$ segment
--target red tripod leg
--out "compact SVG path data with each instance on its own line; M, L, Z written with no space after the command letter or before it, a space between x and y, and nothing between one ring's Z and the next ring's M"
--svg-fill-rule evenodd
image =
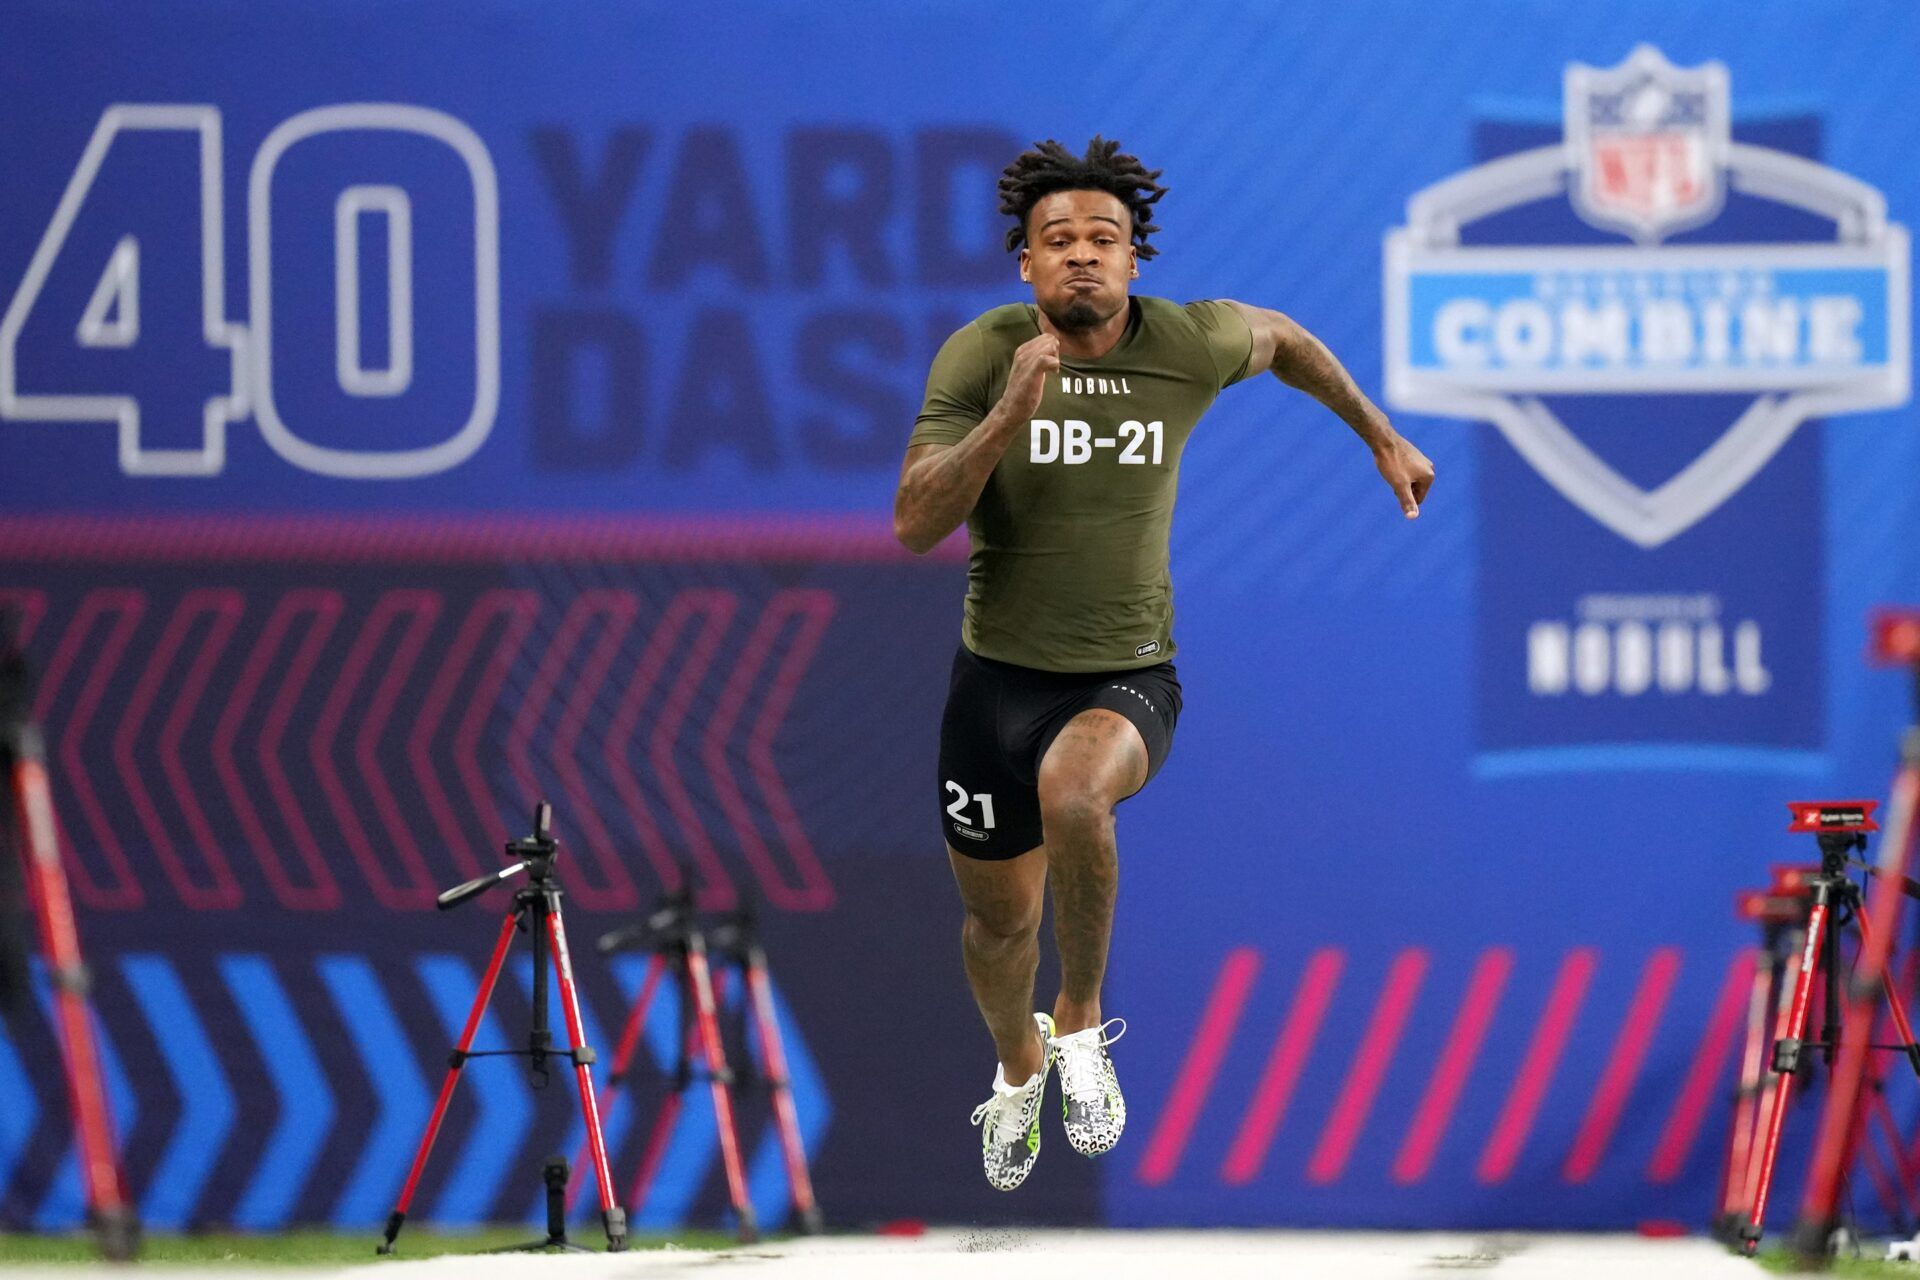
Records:
M516 909L508 912L458 1042L450 1057L449 1067L397 1204L386 1225L383 1242L376 1250L382 1254L391 1254L453 1095L472 1043L485 1012L512 939L518 917Z
M1920 1076L1920 1044L1916 1044L1911 1023L1897 982L1888 982L1884 988L1889 1010L1904 1051L1916 1074ZM1863 912L1859 919L1863 950L1872 945L1873 933L1866 917Z
M613 1103L624 1083L644 1030L645 1020L665 965L664 957L657 955L650 960L646 975L621 1031L608 1078L600 1096L600 1110L603 1115L610 1114ZM574 1159L574 1167L581 1167L590 1157L590 1140L583 1136L581 1146ZM567 1195L570 1210L577 1199L581 1184L576 1181L569 1184Z
M1905 1223L1906 1203L1898 1182L1873 1141L1873 1123L1877 1117L1885 1124L1890 1124L1890 1109L1885 1094L1886 1059L1878 1053L1869 1056L1861 1103L1857 1110L1851 1149L1859 1154L1863 1166L1890 1220L1897 1224ZM1873 1043L1881 1043L1892 1029L1886 1025L1887 1018L1876 1016L1869 1029Z
M67 1086L88 1205L98 1225L103 1253L116 1261L131 1258L136 1248L137 1224L122 1183L86 994L88 981L57 841L48 779L43 763L28 753L15 760L12 782L24 833L24 857L32 902L45 959L51 977Z
M1745 1175L1755 1134L1768 1040L1768 1016L1772 1002L1772 988L1778 966L1776 955L1763 947L1756 955L1736 1102L1719 1198L1722 1229L1731 1231L1745 1214Z
M687 957L687 973L697 1015L696 1024L709 1074L718 1132L731 1199L739 1221L739 1236L744 1241L756 1240L758 1234L753 1207L747 1192L735 1125L728 1082L729 1078L719 1031L716 1003L703 939L696 932L690 939Z
M1898 1223L1904 1219L1904 1204L1878 1150L1864 1134L1857 1135L1862 1139L1859 1143L1863 1165L1885 1210L1892 1221Z
M1893 1155L1892 1168L1900 1193L1897 1202L1903 1210L1916 1202L1916 1191L1911 1171L1902 1156L1902 1145L1898 1128L1885 1095L1884 1084L1885 1069L1880 1058L1872 1058L1869 1062L1868 1107L1879 1119ZM1911 1022L1900 989L1903 982L1910 980L1912 964L1903 965L1899 981L1889 981L1885 986L1888 1011L1903 1051L1916 1074L1920 1076L1920 1044L1916 1043ZM1863 947L1871 944L1871 927L1863 913L1859 921ZM1870 1142L1863 1134L1858 1141L1872 1152ZM1903 1217L1903 1213L1896 1212L1895 1218Z
M1890 1152L1890 1168L1898 1193L1901 1211L1896 1220L1912 1222L1920 1211L1920 1199L1916 1199L1916 1187L1902 1157L1902 1135L1884 1092L1878 1092L1873 1100L1872 1117L1878 1124L1879 1131Z
M1766 1207L1777 1160L1780 1136L1792 1090L1792 1077L1805 1050L1803 1037L1813 985L1818 971L1819 950L1829 918L1825 884L1816 887L1805 940L1799 959L1799 969L1785 1036L1776 1043L1774 1095L1763 1142L1759 1150L1759 1168L1753 1182L1753 1199L1749 1220L1739 1233L1745 1254L1752 1257L1763 1232Z
M816 1234L821 1228L821 1218L812 1187L804 1144L791 1094L789 1071L764 959L757 948L748 954L745 976L769 1086L790 1185L793 1206L805 1230Z
M646 1202L683 1103L683 1095L677 1090L668 1094L664 1100L629 1193L628 1201L637 1214Z
M625 1249L627 1233L625 1217L615 1198L590 1068L593 1054L587 1045L563 923L557 909L548 913L546 919L552 954L555 960L563 1009L570 1038L577 1083L610 1251Z
M1741 1222L1749 1220L1763 1160L1764 1144L1760 1137L1761 1127L1772 1115L1776 1102L1780 1077L1768 1065L1763 1065L1761 1090L1755 1105L1755 1132L1749 1144L1746 1168L1740 1174L1738 1210ZM1797 949L1789 953L1776 992L1776 1012L1771 1043L1787 1037L1793 1000L1798 987L1802 952Z
M1881 874L1857 914L1862 928L1862 945L1845 1000L1848 1024L1871 1027L1874 1002L1887 985L1888 959L1902 903L1902 883L1916 831L1915 805L1920 796L1920 764L1908 762L1896 777L1890 821L1882 847ZM1803 1256L1822 1256L1836 1216L1840 1181L1852 1155L1857 1113L1868 1060L1870 1035L1846 1037L1832 1074L1796 1233L1795 1250ZM1869 933L1868 917L1875 922Z

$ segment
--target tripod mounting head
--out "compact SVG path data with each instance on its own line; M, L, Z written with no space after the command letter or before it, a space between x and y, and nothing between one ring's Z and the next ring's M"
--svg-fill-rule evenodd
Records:
M1822 854L1823 872L1828 875L1844 874L1850 852L1866 849L1866 833L1880 830L1872 815L1879 802L1870 800L1789 802L1788 806L1794 817L1788 831L1816 835Z
M505 843L504 852L509 860L527 863L533 880L545 879L551 872L551 867L559 852L557 841L551 835L551 804L545 801L536 803L533 818L533 832L528 836Z
M597 949L604 954L643 947L662 948L685 940L693 924L695 911L692 891L687 886L690 882L682 867L681 888L664 893L647 916L636 924L607 932L597 940Z
M1871 877L1892 879L1906 896L1920 901L1920 880L1897 874L1849 855L1867 848L1867 834L1882 829L1872 816L1879 802L1867 800L1817 802L1788 802L1795 818L1788 831L1815 834L1822 852L1821 877L1844 877L1848 865L1859 868Z
M545 886L552 877L553 865L559 854L559 846L551 834L551 805L544 800L537 803L533 818L534 829L531 835L505 843L505 854L513 863L497 872L469 881L441 893L435 901L439 910L448 910L525 871L533 885Z
M1878 800L1848 800L1844 801L1787 802L1794 818L1788 829L1791 833L1834 834L1863 834L1881 830L1872 815L1878 807Z
M709 943L715 951L726 956L745 957L759 946L757 918L751 906L744 902L740 907L722 917L709 931Z

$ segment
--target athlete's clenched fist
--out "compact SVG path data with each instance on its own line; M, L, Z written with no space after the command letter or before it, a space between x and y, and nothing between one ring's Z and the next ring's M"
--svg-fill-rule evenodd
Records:
M1019 346L1015 351L1002 403L1016 420L1029 418L1038 409L1043 393L1047 376L1060 368L1059 341L1056 336L1043 333Z

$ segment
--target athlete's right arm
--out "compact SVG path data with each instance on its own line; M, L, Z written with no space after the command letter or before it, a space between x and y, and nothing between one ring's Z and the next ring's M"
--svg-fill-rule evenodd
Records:
M1003 396L980 424L957 444L924 443L910 447L904 460L894 508L894 531L900 542L917 555L928 552L964 521L973 508L997 463L1040 405L1046 377L1060 366L1058 338L1043 333L1016 349Z

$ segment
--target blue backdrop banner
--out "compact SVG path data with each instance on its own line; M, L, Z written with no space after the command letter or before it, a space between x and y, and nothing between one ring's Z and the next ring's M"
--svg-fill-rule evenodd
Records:
M430 911L433 891L489 865L539 796L553 798L582 939L685 883L710 910L760 904L829 1219L1611 1227L1710 1215L1753 959L1732 895L1793 858L1783 801L1885 789L1906 691L1860 661L1867 606L1920 593L1908 239L1920 202L1920 15L1910 6L1443 3L1110 3L1058 23L1012 3L677 6L647 3L16 4L0 62L0 595L25 617L132 1182L155 1225L380 1224L492 924ZM1169 186L1141 292L1278 307L1321 337L1439 468L1427 510L1407 523L1351 432L1309 399L1267 378L1227 391L1186 450L1173 549L1185 713L1170 764L1119 816L1123 883L1105 1007L1132 1028L1115 1053L1132 1114L1124 1145L1091 1164L1056 1139L1018 1196L987 1190L968 1120L994 1069L953 945L959 916L936 824L934 742L965 576L953 546L916 561L891 540L894 480L933 351L974 314L1021 297L994 180L1033 139L1117 137ZM539 1154L572 1140L570 1113L495 1063L453 1113L418 1216L463 1222L531 1215ZM28 1003L0 1036L0 1221L53 1227L78 1220L78 1184L42 1010ZM711 1123L688 1107L635 1211L650 1226L723 1214ZM628 1194L673 1045L663 1022L643 1088L613 1119L617 1181ZM595 1035L617 1031L637 972L582 957ZM749 1106L749 1171L771 1217L783 1190L775 1145ZM525 989L508 983L493 1021L513 1036ZM1901 1124L1920 1124L1920 1097L1891 1094Z

